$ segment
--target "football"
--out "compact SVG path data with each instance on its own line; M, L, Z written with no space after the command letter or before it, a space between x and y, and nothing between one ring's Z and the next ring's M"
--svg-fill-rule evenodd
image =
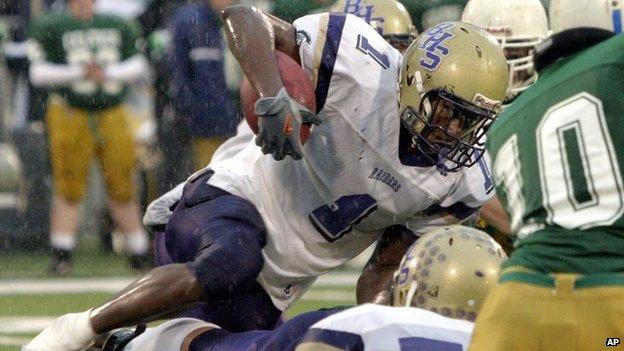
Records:
M298 63L286 54L276 51L276 56L281 78L285 88L291 97L314 113L316 113L316 101L314 87L304 71ZM246 120L254 133L258 134L258 116L255 115L254 108L255 103L259 97L248 79L244 78L240 91L241 102ZM310 135L310 124L302 124L300 131L300 140L303 145Z

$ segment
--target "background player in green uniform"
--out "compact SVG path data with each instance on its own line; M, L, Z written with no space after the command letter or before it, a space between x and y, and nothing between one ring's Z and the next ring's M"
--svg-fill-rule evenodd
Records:
M88 170L92 157L96 155L102 168L107 187L111 213L121 231L127 235L127 246L132 264L136 267L145 261L148 244L148 238L141 224L138 207L134 198L133 174L135 167L135 153L132 133L128 124L128 115L122 104L126 94L126 84L146 73L147 66L146 61L137 51L138 34L134 26L115 17L94 15L94 0L69 0L69 13L46 17L33 24L30 31L31 82L35 85L49 87L52 92L46 117L54 182L54 202L52 207L50 240L53 251L53 260L50 266L50 273L68 273L72 254L76 244L78 203L85 195Z
M624 4L605 0L552 0L550 6L551 28L557 34L536 48L536 67L540 72L540 79L514 102L493 125L488 134L488 144L494 164L493 171L498 194L510 214L512 231L517 234L516 251L504 265L498 285L492 290L478 319L471 350L598 350L609 337L624 337L624 185L621 166L624 162L624 143L619 136L624 132L621 120L624 115L624 79L624 37L613 32L621 33Z

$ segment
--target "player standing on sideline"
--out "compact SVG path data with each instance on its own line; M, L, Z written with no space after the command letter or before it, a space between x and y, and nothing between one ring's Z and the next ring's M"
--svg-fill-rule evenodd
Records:
M93 156L97 156L105 178L111 214L119 228L126 236L128 253L132 267L142 268L147 261L148 237L140 221L139 209L134 197L133 175L136 163L133 138L127 121L128 115L122 104L125 97L127 83L144 75L147 69L147 62L137 50L138 33L135 26L115 17L94 15L94 0L68 0L69 13L45 17L32 25L30 32L31 82L37 86L47 86L52 90L46 118L50 147L54 184L54 197L52 206L50 238L53 255L49 270L52 274L66 274L70 271L72 255L77 243L76 236L78 220L78 202L84 198L89 167Z
M488 137L488 146L494 161L493 169L499 196L510 212L512 230L519 237L516 250L504 266L498 284L491 292L478 319L471 350L480 351L501 350L597 350L604 345L607 337L624 337L624 233L624 185L621 166L624 162L624 145L621 140L624 100L621 95L624 86L624 41L621 32L624 3L607 0L552 0L549 9L552 30L557 33L536 48L535 64L541 78L511 105L494 124Z
M234 6L223 11L229 42L245 73L261 96L255 107L260 120L259 148L252 144L232 158L214 164L190 179L165 231L167 251L175 263L156 268L103 305L84 312L62 316L27 345L27 350L66 350L87 345L96 334L181 311L199 303L205 318L231 331L272 328L287 307L301 297L318 276L344 264L379 238L385 229L401 223L412 231L401 236L403 246L390 239L388 247L399 261L416 235L466 218L491 196L491 181L478 165L484 152L480 141L495 117L505 95L508 73L505 58L494 39L478 27L460 22L443 23L425 33L412 43L404 58L372 28L357 16L331 13L303 17L291 25L252 7ZM298 60L315 84L319 117L292 102L279 78L275 48ZM398 263L388 259L362 274L369 292L387 288ZM303 120L318 124L303 148L297 133L285 134L286 117L294 112L304 116Z
M376 350L398 351L407 349L435 351L466 350L471 337L474 320L486 296L489 287L495 284L500 265L506 257L500 246L483 232L463 226L452 226L435 230L424 235L406 253L393 281L392 307L368 304L346 309L345 307L308 312L293 318L272 331L253 331L241 333L231 333L216 326L196 319L184 318L171 320L138 336L126 330L117 331L107 339L104 349L112 350L171 351L188 349L205 351L218 350L250 351L255 350L306 351L349 350L353 351Z
M204 168L210 161L217 148L234 133L236 122L234 105L227 89L224 68L225 44L220 31L220 11L232 4L233 0L204 0L181 7L176 11L171 22L171 53L167 56L172 75L170 83L176 112L175 118L181 121L174 123L173 141L182 145L184 133L189 133L191 146L174 155L178 157L190 152L193 157L194 172ZM181 165L180 160L169 159L170 166ZM179 177L176 181L182 181Z

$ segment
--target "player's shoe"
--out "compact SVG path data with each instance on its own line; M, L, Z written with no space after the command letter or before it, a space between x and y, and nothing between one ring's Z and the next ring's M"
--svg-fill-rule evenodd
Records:
M52 248L52 256L49 264L47 269L47 273L53 275L66 275L71 272L73 251Z

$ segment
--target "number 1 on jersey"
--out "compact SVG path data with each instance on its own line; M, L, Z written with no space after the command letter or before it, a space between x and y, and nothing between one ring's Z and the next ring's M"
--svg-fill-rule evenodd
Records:
M390 62L388 56L374 48L369 42L368 39L361 35L358 35L357 43L356 48L362 52L370 56L385 69L388 69L390 66Z

